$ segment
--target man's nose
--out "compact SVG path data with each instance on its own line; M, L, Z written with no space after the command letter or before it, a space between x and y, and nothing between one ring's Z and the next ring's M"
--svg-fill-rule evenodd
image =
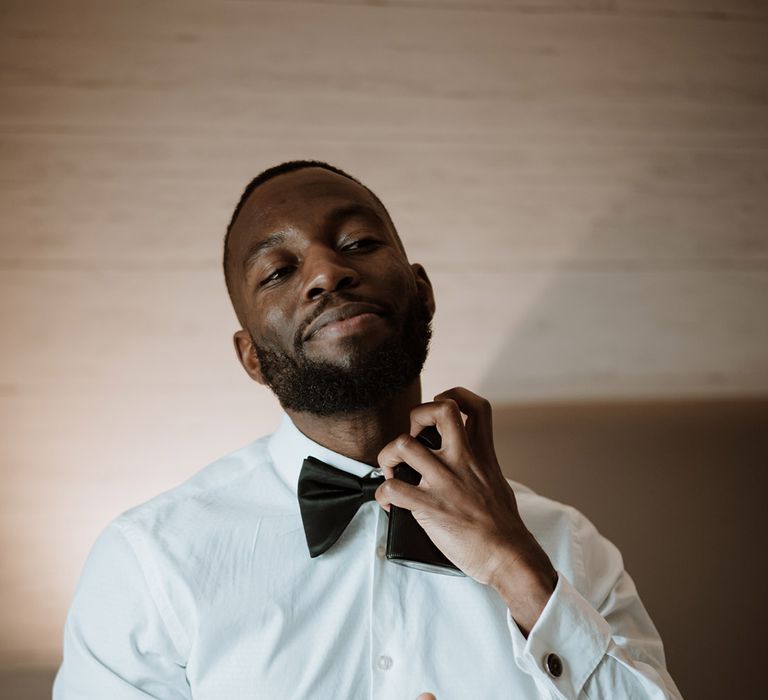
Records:
M311 301L327 293L357 286L359 282L359 274L339 252L327 249L307 253L304 264L305 269L304 298Z

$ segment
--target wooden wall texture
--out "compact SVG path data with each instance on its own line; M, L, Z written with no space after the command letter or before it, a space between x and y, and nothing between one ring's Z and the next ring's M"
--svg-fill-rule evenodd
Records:
M507 436L520 434L521 406L554 407L535 437L560 445L558 460L584 445L555 406L571 401L573 425L595 425L590 402L644 402L650 444L666 424L651 410L657 400L746 401L752 425L765 425L768 357L768 8L761 0L416 0L356 2L132 2L0 0L0 568L0 668L57 664L63 617L85 555L99 530L117 513L181 481L209 461L273 428L278 414L273 398L249 382L233 357L230 338L235 326L219 267L223 230L243 186L257 171L282 160L308 157L329 160L365 180L387 203L411 254L431 272L439 300L434 346L425 377L426 395L460 383L487 395L499 406L505 454L520 458ZM648 540L623 538L622 513L633 512L659 547L679 516L671 510L657 523L629 491L599 491L603 476L584 481L599 490L558 490L572 465L558 461L540 473L530 467L543 461L530 452L527 469L508 463L511 477L523 472L542 491L579 505L623 545L662 608L661 583L670 577L642 554ZM702 681L697 667L718 662L686 649L686 617L672 617L665 626L677 645L671 670L692 697L721 697L717 677ZM704 474L712 488L728 469L747 485L765 454L756 441L738 445L741 464L712 463ZM597 451L595 469L629 484L643 482L644 465ZM717 652L732 654L722 667L735 675L750 654L724 639ZM707 559L704 541L696 551L675 553L680 567ZM688 619L711 605L705 583ZM679 496L691 485L675 477ZM583 434L599 443L600 429Z

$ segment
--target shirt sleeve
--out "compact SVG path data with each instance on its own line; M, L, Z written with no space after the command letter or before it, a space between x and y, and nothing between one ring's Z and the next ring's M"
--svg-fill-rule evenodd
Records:
M152 698L159 700L191 700L191 694L185 673L185 662L178 648L185 646L181 640L172 638L168 627L180 633L173 611L150 590L147 576L125 534L117 523L112 523L97 540L86 562L67 617L64 633L63 660L53 687L53 700L145 700Z
M507 619L513 642L515 660L519 668L533 677L540 688L559 700L609 698L681 700L681 695L666 668L662 641L639 597L633 581L624 569L622 557L617 548L599 534L595 527L577 511L571 513L572 535L574 539L574 582L570 580L559 570L556 588L526 640L508 611Z

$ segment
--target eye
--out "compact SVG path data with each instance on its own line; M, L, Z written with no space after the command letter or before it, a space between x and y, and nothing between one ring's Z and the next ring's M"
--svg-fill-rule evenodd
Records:
M276 269L270 273L259 282L259 287L264 286L272 282L278 281L290 273L294 268L290 266L285 266Z
M340 247L344 251L354 252L367 250L380 246L381 242L375 239L369 238L361 238L348 241Z

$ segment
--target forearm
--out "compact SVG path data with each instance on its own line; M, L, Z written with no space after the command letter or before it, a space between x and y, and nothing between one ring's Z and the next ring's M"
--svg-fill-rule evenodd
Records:
M526 638L545 608L557 585L558 575L549 558L530 533L530 542L523 552L512 549L499 555L499 562L489 583L497 592L506 605L512 617L522 633Z

